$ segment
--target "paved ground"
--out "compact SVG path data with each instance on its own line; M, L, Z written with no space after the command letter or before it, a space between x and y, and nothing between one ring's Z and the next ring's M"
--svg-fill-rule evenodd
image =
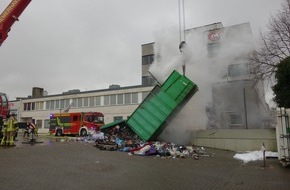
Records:
M126 153L110 151L100 151L91 144L82 142L59 142L55 139L43 138L38 138L38 142L42 141L45 143L39 143L32 145L26 144L22 144L22 138L17 142L17 146L10 148L0 147L0 169L1 173L0 182L0 189L7 190L80 190L94 189L113 190L133 189L140 190L175 190L208 189L241 189L268 190L275 189L284 190L289 189L290 183L290 168L283 168L280 164L277 159L267 159L265 168L261 167L264 163L260 161L245 164L233 158L235 152L212 149L207 150L216 154L214 158L203 157L199 160L194 160L190 158L180 159L165 159L153 157L130 156Z

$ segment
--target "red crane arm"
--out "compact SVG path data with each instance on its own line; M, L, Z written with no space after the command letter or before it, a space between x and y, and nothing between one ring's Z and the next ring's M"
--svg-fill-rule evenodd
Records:
M0 16L0 45L3 43L8 36L8 32L9 32L11 27L15 21L18 21L18 19L21 14L31 1L32 0L12 0L11 2L6 8Z

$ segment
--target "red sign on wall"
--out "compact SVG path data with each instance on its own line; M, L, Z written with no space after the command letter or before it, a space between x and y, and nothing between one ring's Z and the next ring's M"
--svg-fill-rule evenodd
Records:
M221 34L219 30L213 30L215 31L210 31L208 35L208 39L213 42L219 41L221 37Z

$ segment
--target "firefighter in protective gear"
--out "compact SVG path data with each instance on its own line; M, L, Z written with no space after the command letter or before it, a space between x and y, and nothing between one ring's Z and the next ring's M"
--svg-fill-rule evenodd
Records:
M12 113L7 121L6 134L7 135L6 138L6 142L5 144L9 146L9 145L12 146L14 145L14 135L17 125L17 121L14 116L16 116Z
M1 146L6 145L7 136L7 132L6 127L7 129L7 123L5 119L3 122L3 123L1 131L3 135L1 141Z

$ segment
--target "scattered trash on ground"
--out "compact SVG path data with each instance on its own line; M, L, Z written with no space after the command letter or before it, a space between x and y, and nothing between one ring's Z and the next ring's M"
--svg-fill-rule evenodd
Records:
M115 127L100 131L90 131L89 135L84 137L69 137L58 139L57 141L62 143L79 142L90 143L94 143L95 147L101 150L108 151L114 151L127 152L129 156L154 156L162 158L191 158L198 161L202 157L213 157L216 155L213 153L209 153L205 147L200 147L180 145L172 143L155 141L153 142L146 142L140 139L134 132L131 128L127 127L121 127L117 126Z
M178 145L173 143L163 142L155 141L157 142L145 142L140 139L130 128L126 127L122 127L116 126L117 127L107 129L105 130L96 132L96 134L92 135L95 140L95 146L101 150L115 151L128 152L128 155L147 156L153 156L171 158L181 158L190 157L196 160L203 156L206 157L214 157L214 153L207 153L206 148L202 147L187 146L183 145Z

